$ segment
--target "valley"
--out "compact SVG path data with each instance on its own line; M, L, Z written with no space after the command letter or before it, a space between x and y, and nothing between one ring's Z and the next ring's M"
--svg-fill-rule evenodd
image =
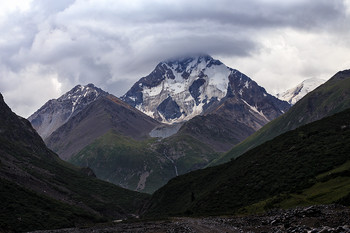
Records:
M0 233L94 233L134 232L161 233L227 232L242 233L350 233L350 0L293 1L259 0L174 1L52 0L2 0L0 7Z
M230 68L224 68L232 72L228 75L225 96L219 96L186 121L176 111L181 108L173 99L157 97L159 105L152 116L139 106L147 105L147 100L136 108L91 84L84 86L78 85L58 99L49 101L29 118L31 123L13 114L2 98L1 151L0 176L2 184L1 200L6 203L1 215L0 229L10 232L15 229L23 231L46 229L65 228L58 231L69 232L95 231L100 232L164 232L173 231L196 232L295 231L348 230L349 223L347 218L350 190L349 169L350 133L349 70L340 71L319 87L311 91L292 106L270 95L248 77ZM160 92L172 96L170 85L172 78L169 72L181 71L184 82L191 77L191 73L200 80L199 67L212 69L216 65L224 67L222 63L207 56L199 57L159 64L155 71L134 85L141 87L147 86L145 96L152 91L151 82L158 91L157 85L167 80ZM200 87L194 96L192 86L189 92L193 99L192 105L199 107L206 89ZM175 124L168 124L161 116L169 116ZM15 218L7 214L16 209ZM328 222L323 220L324 214L331 218ZM197 83L210 82L209 78ZM32 127L36 127L41 138ZM39 219L38 225L33 218Z
M28 118L34 127L43 138L47 146L59 155L61 159L78 166L91 168L99 178L125 188L142 192L152 193L165 184L172 178L202 168L219 158L219 154L227 151L273 119L279 116L289 109L290 105L267 93L265 89L239 71L228 67L221 62L207 55L194 55L160 62L151 73L138 81L120 99L91 84L84 86L78 85L56 100L50 100Z

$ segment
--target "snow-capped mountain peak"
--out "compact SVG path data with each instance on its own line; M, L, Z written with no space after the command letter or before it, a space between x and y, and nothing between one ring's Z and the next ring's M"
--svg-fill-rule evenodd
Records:
M81 110L81 108L97 99L97 97L101 94L107 94L103 90L94 86L94 84L89 84L84 86L82 85L78 85L74 87L74 88L57 99L57 101L62 103L64 102L67 104L71 104L72 108L71 109L71 114L73 114L77 111Z
M139 80L125 95L121 97L124 101L135 107L148 115L165 123L172 123L187 120L203 112L203 109L214 100L219 101L226 96L229 82L228 77L233 70L222 63L207 55L197 55L164 61L158 64L153 72L149 75Z
M46 103L37 111L28 118L28 119L32 124L42 138L45 139L54 131L83 109L89 104L97 99L100 95L108 95L108 93L99 88L95 87L92 83L84 86L82 85L78 85L57 99L50 100Z
M173 123L186 121L198 115L202 114L211 106L218 103L227 97L232 97L236 95L243 99L253 107L256 103L253 103L249 92L259 93L260 98L270 98L266 91L249 78L237 70L228 67L218 60L214 59L208 55L197 55L163 61L157 65L155 69L147 76L140 79L132 87L121 99L148 115L164 123Z
M315 78L311 78L305 80L301 83L295 87L288 90L282 93L280 93L276 95L279 99L284 100L293 105L307 94L315 89L326 81L326 80Z

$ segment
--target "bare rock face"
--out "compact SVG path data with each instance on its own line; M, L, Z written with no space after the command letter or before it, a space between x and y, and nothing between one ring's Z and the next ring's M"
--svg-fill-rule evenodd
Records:
M96 100L100 96L104 96L108 95L108 93L96 87L92 84L85 85L87 86L78 85L68 92L57 99L50 100L46 103L37 111L28 118L34 128L44 140L47 138L57 129L78 113L88 105Z

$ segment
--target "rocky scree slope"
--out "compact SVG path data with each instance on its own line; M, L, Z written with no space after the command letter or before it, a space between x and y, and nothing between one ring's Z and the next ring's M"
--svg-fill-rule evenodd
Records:
M236 233L249 232L261 233L272 232L282 233L287 232L350 232L350 221L348 217L350 213L350 209L340 205L321 205L301 208L303 207L285 210L275 210L265 214L252 215L246 216L216 216L197 218L180 217L161 220L132 222L128 222L85 228L75 228L53 231L41 231L37 233L61 233L80 232L85 233L94 232L98 233L113 232L118 232L122 233L129 232L142 232L146 233L163 232L192 232L211 233L215 232L219 233L224 232Z

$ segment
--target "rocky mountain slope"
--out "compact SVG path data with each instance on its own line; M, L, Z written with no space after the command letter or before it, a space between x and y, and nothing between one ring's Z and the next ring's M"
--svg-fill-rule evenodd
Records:
M325 83L306 95L293 106L291 107L289 111L266 125L262 128L234 147L228 152L224 154L211 164L212 165L221 164L239 156L245 152L283 133L296 128L300 126L314 121L341 111L350 107L350 70L345 70L337 73Z
M196 171L174 178L163 187L154 193L150 202L145 210L146 216L203 215L224 215L238 213L248 213L276 208L288 208L299 205L305 205L339 203L350 206L350 165L349 161L350 139L350 110L348 109L341 113L319 120L283 134L247 152L241 156L225 164Z
M57 155L47 148L41 138L32 127L29 122L13 113L5 103L0 93L0 201L0 232L18 232L42 229L60 228L102 222L113 219L127 218L132 214L136 214L138 209L148 197L147 195L120 188L112 184L96 179L90 169L80 169L59 159Z
M326 80L314 78L310 78L305 80L301 83L295 87L288 90L282 93L277 94L276 96L280 99L286 101L291 104L293 105L308 93L312 91L319 86L325 82Z
M147 76L140 79L132 87L121 99L134 107L160 121L167 123L182 122L207 112L210 107L214 105L219 106L221 101L227 98L235 97L240 100L252 112L259 115L262 120L268 121L281 114L290 106L272 97L262 88L249 78L237 70L228 67L221 62L207 55L199 55L180 58L166 61L159 63L153 71ZM269 103L270 107L268 110L266 105L262 106L264 101Z
M287 111L291 105L268 94L265 89L242 73L226 66L221 62L207 55L201 55L179 58L159 63L152 73L136 82L133 86L122 98L127 103L160 121L167 123L179 123L173 127L163 127L150 135L172 135L168 132L176 133L179 128L179 135L188 135L211 146L215 150L219 152L226 151L250 135L268 122Z
M52 135L45 140L48 147L57 153L62 159L67 160L74 154L75 154L98 138L111 131L115 131L124 136L129 137L135 140L141 140L149 137L148 135L151 130L160 124L157 121L128 105L116 97L111 95L101 96L94 101L68 120L65 124L52 133Z
M96 100L100 96L104 96L108 95L108 93L96 87L92 84L85 85L87 86L78 85L68 92L57 99L50 100L46 103L37 111L28 118L34 128L44 140L50 136L54 131L69 120L69 119L77 114L88 105Z
M203 167L219 155L207 145L189 136L175 136L160 141L156 138L150 138L149 133L155 128L163 127L160 123L112 95L101 96L87 106L61 126L46 139L47 146L57 153L61 158L79 166L91 168L99 178L129 189L145 192L153 192L175 176Z
M281 114L289 108L288 103L279 100L269 94L248 77L238 71L229 68L220 62L208 56L196 56L160 63L152 73L135 84L132 89L143 87L144 92L137 92L133 98L131 90L123 97L131 106L110 95L102 95L71 117L45 140L48 147L58 153L60 157L79 166L88 166L93 169L97 177L130 189L146 192L153 192L175 176L197 169L203 168L210 162L218 157L218 152L226 151L268 122ZM186 122L181 122L171 125L159 123L139 110L141 105L136 105L130 102L137 96L153 92L161 87L161 95L154 95L153 102L159 101L157 106L172 115L175 106L169 98L176 92L178 104L190 104L201 110L196 113L187 113L192 115L201 114L191 119L183 116L174 118L166 123L190 119ZM178 73L176 78L170 75L169 67ZM162 100L164 93L169 95L166 99ZM165 120L156 116L151 115L159 120ZM182 99L183 95L187 95L188 99Z
M180 129L179 134L187 134L213 147L216 151L225 152L230 149L235 145L242 141L270 121L276 118L289 109L289 105L285 102L281 101L266 93L265 89L259 86L248 77L238 72L229 75L229 85L227 95L222 100L217 103L213 103L202 115L197 116L186 122Z

